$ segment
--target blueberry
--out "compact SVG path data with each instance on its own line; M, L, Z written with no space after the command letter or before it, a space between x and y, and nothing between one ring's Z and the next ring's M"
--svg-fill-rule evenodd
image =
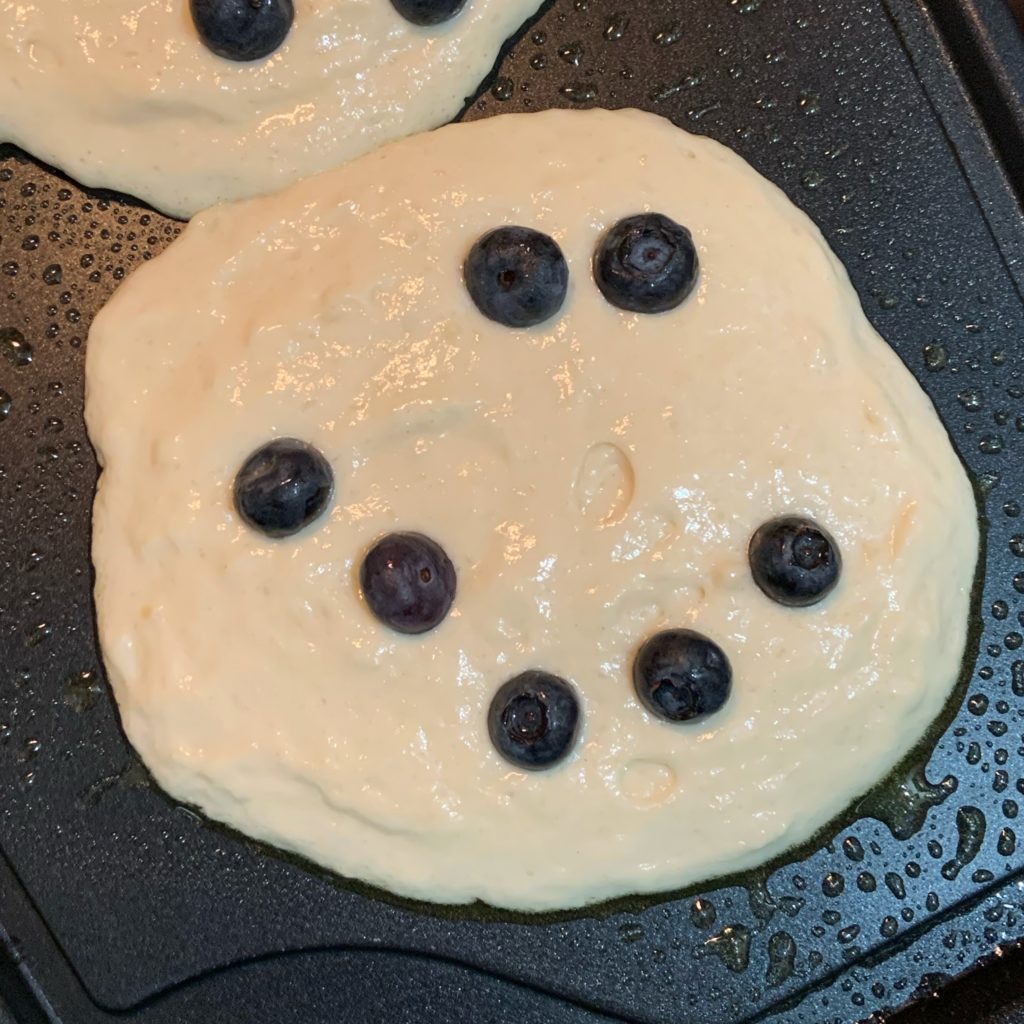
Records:
M465 7L466 0L391 0L394 7L403 18L416 25L423 26L432 26L440 24L454 18Z
M595 256L594 273L599 289L611 304L627 311L652 314L674 309L686 299L697 283L699 259L689 230L661 214L648 213L625 218L612 227L602 240Z
M325 457L315 448L299 440L284 438L271 441L254 451L244 462L235 479L234 488L234 502L239 515L249 525L272 537L284 537L298 532L319 516L330 502L333 486L333 472Z
M573 747L577 736L580 712L579 703L572 686L564 680L547 672L531 669L507 681L497 692L491 702L488 717L488 728L491 739L500 754L513 765L529 770L549 768L566 757Z
M394 533L381 538L364 557L360 572L360 583L363 594L372 612L380 621L399 632L409 634L420 634L435 628L448 614L454 599L456 588L456 574L452 563L443 549L432 539L417 533Z
M529 228L517 227L502 227L487 234L474 244L464 265L464 278L473 301L485 316L503 325L518 328L536 326L559 312L566 296L568 284L568 268L564 257L556 242L548 236Z
M835 541L825 530L810 519L798 516L784 516L765 523L754 533L749 545L748 556L753 577L759 588L774 601L789 607L803 607L815 604L825 598L838 582L841 568L841 557Z
M191 15L197 32L204 45L214 53L229 60L241 62L262 59L277 49L284 41L294 20L293 0L190 0Z
M724 706L731 692L732 670L727 657L720 647L702 634L688 629L674 629L657 633L644 642L635 658L633 671L635 691L642 704L655 716L673 722L697 721L716 712Z

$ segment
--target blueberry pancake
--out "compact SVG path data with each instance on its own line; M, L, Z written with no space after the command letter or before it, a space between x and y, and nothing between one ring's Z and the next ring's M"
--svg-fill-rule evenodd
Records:
M960 669L978 538L973 491L928 398L864 315L844 271L811 221L730 150L639 112L573 111L499 117L407 139L270 197L206 211L167 251L131 277L95 321L88 344L87 424L104 466L95 507L96 598L103 651L128 735L162 786L212 817L341 872L420 899L541 910L669 889L757 864L808 837L887 772L922 735L947 700Z
M12 141L86 185L113 188L140 198L169 214L186 218L214 203L266 193L336 165L401 136L434 128L454 117L491 68L502 42L538 10L541 0L77 0L0 0L0 141Z

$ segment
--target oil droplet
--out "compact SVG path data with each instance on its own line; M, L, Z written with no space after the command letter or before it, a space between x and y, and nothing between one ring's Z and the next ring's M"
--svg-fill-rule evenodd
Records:
M575 42L575 43L564 45L557 50L558 54L560 58L568 64L574 67L578 67L582 61L583 53L583 49L581 43Z
M971 696L967 703L967 707L970 713L979 716L985 714L989 706L989 701L987 696L979 693Z
M498 77L492 85L491 91L492 95L498 100L505 101L511 99L514 94L514 84L511 78L505 77Z
M857 878L857 888L866 893L875 892L877 885L876 879L873 874L865 871L860 873Z
M147 771L140 761L133 760L124 765L121 770L103 777L88 787L80 798L80 803L85 806L94 806L102 799L105 794L117 786L123 786L127 788L147 788L151 782Z
M34 356L33 348L18 329L11 327L6 328L0 328L0 351L16 366L21 367L29 365L32 361Z
M801 111L806 114L813 114L818 112L820 108L820 97L817 93L811 92L802 92L798 98L798 106Z
M975 411L981 408L983 403L983 393L977 388L966 389L958 393L957 398L961 405L966 409L970 411Z
M822 885L822 891L825 896L831 898L835 898L842 894L845 888L845 883L843 875L833 872L825 876Z
M761 923L765 924L773 918L779 907L776 901L769 892L766 879L762 878L754 878L747 886L747 893L752 911Z
M956 816L956 825L958 833L957 849L953 859L944 864L941 870L942 877L949 881L955 879L963 868L974 860L980 850L984 840L986 829L986 820L982 811L975 807L965 806L958 810Z
M629 26L629 19L627 15L623 13L615 13L610 19L604 31L604 38L609 41L617 41L623 38Z
M631 944L642 940L644 936L644 930L641 924L635 922L632 922L621 925L618 930L618 934L624 943Z
M676 23L666 26L656 31L652 38L655 44L661 46L670 46L679 42L683 35L683 27L681 23Z
M957 788L957 780L952 776L946 776L938 785L927 782L923 767L918 767L911 775L886 784L869 794L859 803L857 810L860 815L874 817L886 824L896 839L905 840L917 833L923 825L929 810L942 804Z
M852 924L841 929L837 934L838 941L842 944L850 944L860 935L860 926L856 924Z
M1011 684L1014 695L1020 697L1024 697L1024 660L1015 660L1011 667Z
M1002 437L998 435L986 435L979 440L978 446L981 452L988 454L999 454L1003 449L1004 445L1004 441Z
M45 268L42 275L44 282L48 285L56 285L62 283L63 277L61 264L51 264Z
M792 918L796 917L806 904L806 900L802 897L782 896L777 900L779 909L788 916Z
M699 76L693 75L689 75L671 84L659 87L650 92L649 96L652 102L662 102L700 84L701 80Z
M978 475L977 480L978 486L983 495L988 495L1001 480L1001 475L998 473L986 472Z
M0 389L0 421L4 420L11 414L13 402L10 394L2 389Z
M886 916L882 921L880 927L880 934L886 938L892 938L897 934L899 926L897 919L891 916Z
M738 973L746 970L749 965L749 957L751 937L748 929L740 924L726 926L721 932L705 941L696 951L698 956L710 954L717 956L731 972Z
M842 846L844 854L851 860L855 862L859 862L863 860L865 856L863 846L857 838L851 836L846 838L843 842Z
M1016 845L1016 838L1014 830L1008 827L1004 827L1000 832L997 842L997 850L1000 855L1004 857L1011 857L1015 853Z
M770 937L768 943L768 964L766 974L766 982L771 987L777 987L789 979L794 973L796 950L796 945L792 936L784 932L777 932Z
M711 927L715 922L717 918L717 914L715 908L711 902L706 899L699 898L694 900L690 912L691 920L695 927L703 929Z
M801 179L801 183L803 187L809 190L816 190L825 180L825 176L819 170L810 170L805 173Z
M762 0L730 0L730 5L738 14L748 14L756 12L761 6Z
M582 103L593 102L597 97L597 91L594 87L587 84L578 82L564 85L559 89L560 94L574 103Z
M77 712L83 712L93 708L102 690L96 671L86 670L75 675L69 680L63 696L63 703Z
M898 899L904 899L906 895L905 885L901 876L894 872L887 872L884 877L885 882L891 893Z
M946 346L939 342L932 342L924 346L923 352L926 368L930 371L935 372L941 370L947 366L949 361L949 354Z
M37 646L52 636L53 630L52 626L45 622L40 622L29 629L26 633L26 643L31 647Z

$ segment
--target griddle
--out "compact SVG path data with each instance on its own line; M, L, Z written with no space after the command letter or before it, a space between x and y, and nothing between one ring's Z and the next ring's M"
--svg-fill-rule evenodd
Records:
M1024 941L1024 399L1023 231L1013 169L995 154L1023 143L1009 125L990 132L976 105L988 73L1012 90L1013 44L1005 35L955 64L965 32L942 35L929 7L915 0L555 0L504 50L496 70L462 113L467 119L554 106L640 106L733 147L812 216L847 266L869 317L931 395L976 486L986 537L963 678L947 714L897 772L806 845L756 872L657 898L619 901L579 913L525 917L475 907L456 909L415 904L332 876L202 819L158 791L124 739L102 671L91 602L90 507L97 469L82 423L83 358L89 320L123 278L170 243L181 225L121 196L84 190L10 147L0 148L0 812L0 1000L0 1020L101 1024L447 1022L698 1024L840 1024L875 1019ZM951 6L936 3L948 34Z

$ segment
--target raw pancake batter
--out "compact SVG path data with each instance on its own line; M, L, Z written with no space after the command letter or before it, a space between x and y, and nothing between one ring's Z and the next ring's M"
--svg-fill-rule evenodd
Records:
M432 26L411 23L390 0L294 0L294 20L280 45L263 59L233 60L217 55L201 40L187 0L0 0L0 141L12 141L87 185L114 188L135 196L174 216L187 217L216 202L270 192L309 174L332 167L397 137L435 127L453 118L491 68L502 42L539 8L540 0L469 0L450 18ZM449 0L399 0L402 8L459 6ZM232 0L197 0L201 9Z
M103 651L128 735L163 787L217 819L339 871L414 897L539 910L667 889L754 865L806 838L888 771L942 709L960 669L978 539L972 490L927 396L865 318L845 274L812 222L730 150L640 112L575 111L499 117L406 140L271 197L204 212L162 256L135 273L96 320L87 345L87 425L104 465L95 508L96 598ZM650 268L664 268L659 291L636 286ZM622 240L639 221L647 232L638 248Z

